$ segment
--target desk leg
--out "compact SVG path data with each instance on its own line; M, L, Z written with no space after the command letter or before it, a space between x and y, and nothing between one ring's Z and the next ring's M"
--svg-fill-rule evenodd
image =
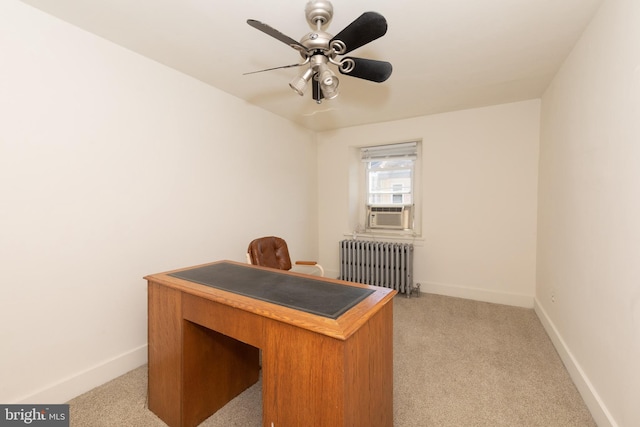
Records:
M263 353L263 426L268 427L309 426L329 426L334 427L343 426L342 401L342 388L339 382L341 368L339 360L340 341L286 324L281 324L268 329L268 338Z
M150 282L148 286L148 405L150 410L171 427L178 427L182 425L181 412L181 405L182 383L181 378L182 352L182 337L181 292Z
M290 325L274 322L265 327L267 335L266 345L263 351L263 427L315 426L320 427L393 427L393 343L392 304L387 304L347 340L339 340Z

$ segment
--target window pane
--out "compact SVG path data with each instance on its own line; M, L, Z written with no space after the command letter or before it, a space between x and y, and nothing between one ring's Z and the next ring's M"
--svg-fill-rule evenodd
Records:
M393 160L373 161L368 163L368 204L412 204L412 188L413 160L401 159L399 160Z

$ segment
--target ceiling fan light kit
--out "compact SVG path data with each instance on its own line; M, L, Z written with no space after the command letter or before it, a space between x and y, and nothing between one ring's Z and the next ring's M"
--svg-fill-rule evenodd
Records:
M306 70L294 78L289 85L295 92L302 96L308 83L312 82L313 88L312 97L318 104L324 99L332 99L338 96L339 80L328 64L334 64L341 74L379 83L386 81L392 73L392 66L389 62L353 57L338 58L338 56L346 54L384 35L387 30L387 23L383 16L375 12L365 12L335 36L323 31L322 28L328 26L333 16L333 6L329 0L311 0L306 4L305 15L312 31L303 36L299 42L287 36L264 23L251 19L247 20L248 24L288 45L299 52L303 59L301 63L266 69L262 71L308 65Z

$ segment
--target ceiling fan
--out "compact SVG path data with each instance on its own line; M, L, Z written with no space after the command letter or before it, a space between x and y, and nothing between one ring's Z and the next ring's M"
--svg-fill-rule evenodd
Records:
M321 103L323 98L332 99L338 96L338 87L339 81L334 72L329 68L328 64L336 65L341 74L380 83L386 81L392 73L392 66L389 62L353 57L338 58L384 35L387 30L387 22L383 16L375 12L365 12L335 36L325 32L322 28L328 26L333 16L333 6L329 0L311 0L306 4L305 11L306 18L313 31L307 34L298 42L266 24L252 19L246 20L249 25L286 44L299 52L303 60L299 63L246 73L250 74L278 69L308 65L307 69L291 81L289 85L296 92L302 96L307 85L311 80L313 89L312 96L317 103Z

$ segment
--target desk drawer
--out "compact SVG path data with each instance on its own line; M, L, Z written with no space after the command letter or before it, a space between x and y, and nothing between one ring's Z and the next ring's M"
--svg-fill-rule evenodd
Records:
M263 317L246 311L203 298L183 293L183 318L190 321L256 347L261 348L264 346Z

